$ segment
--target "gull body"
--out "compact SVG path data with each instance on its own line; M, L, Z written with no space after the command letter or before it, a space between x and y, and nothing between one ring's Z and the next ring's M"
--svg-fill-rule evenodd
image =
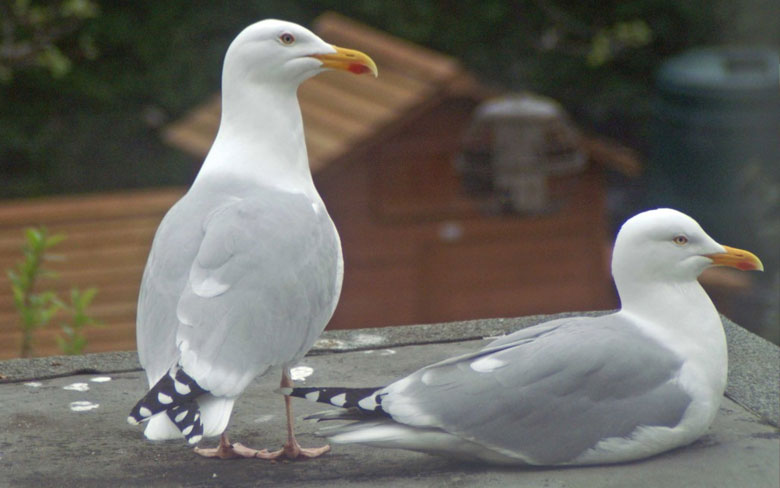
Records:
M542 323L499 338L480 350L432 364L380 389L320 388L295 388L290 394L346 408L313 417L323 420L348 419L355 422L322 431L335 443L357 443L380 447L399 448L499 464L538 465L579 465L623 462L643 458L693 442L709 428L718 410L726 384L727 364L726 343L720 316L696 277L711 265L725 265L745 269L763 269L759 259L745 251L722 246L708 236L692 218L671 209L659 209L638 214L623 225L616 240L612 260L612 272L621 302L621 310L600 317L570 317Z
M274 366L282 369L282 384L291 385L288 369L308 351L329 321L339 298L343 273L343 261L338 233L313 183L306 150L302 119L297 97L298 84L326 69L341 69L356 72L377 72L372 60L362 53L329 45L300 25L269 19L247 27L233 40L225 56L222 80L222 113L217 136L190 190L168 211L156 233L141 283L137 319L137 341L140 361L146 372L150 390L133 409L128 420L133 423L149 420L144 434L150 439L186 438L193 445L202 437L224 434L235 401L251 380ZM293 437L291 412L287 401L289 445L285 454L295 458L298 447ZM224 435L217 456L230 457L235 453Z

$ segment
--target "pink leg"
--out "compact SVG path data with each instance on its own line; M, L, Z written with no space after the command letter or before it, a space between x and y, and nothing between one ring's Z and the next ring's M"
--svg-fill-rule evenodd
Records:
M330 451L330 445L314 448L302 448L296 439L294 434L292 406L290 397L286 395L284 397L287 422L287 441L280 450L271 452L264 450L257 452L256 456L262 459L276 460L283 457L290 459L305 458L313 458L318 457ZM283 368L280 388L292 388L293 384L287 368Z
M239 443L231 444L226 434L224 432L220 437L220 442L217 448L211 448L203 449L196 447L194 448L194 452L204 457L224 459L245 458L255 458L260 451L246 447Z

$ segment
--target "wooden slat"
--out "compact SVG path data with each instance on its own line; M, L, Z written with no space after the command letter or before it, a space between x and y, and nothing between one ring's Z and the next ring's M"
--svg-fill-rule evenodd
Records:
M358 139L364 136L366 132L370 129L370 125L366 123L333 110L325 106L312 104L307 111L302 114L306 131L306 139L307 147L311 145L313 141L309 136L309 132L314 129L324 130L326 128L333 133L333 138L343 141L348 141Z
M45 197L33 199L6 200L0 206L0 228L15 226L27 226L39 224L47 225L71 221L76 222L104 219L112 219L145 215L155 215L166 211L182 195L184 190L180 188L169 188L165 189L142 190L91 195Z
M359 120L369 121L384 120L394 115L395 111L394 107L381 103L381 99L369 98L360 101L354 100L345 101L343 97L343 86L326 83L315 77L300 88L298 93L302 108L302 113L305 114L311 104L315 104L328 107L333 110L341 112L344 116Z
M92 222L71 222L45 225L50 234L64 234L66 239L55 247L55 254L61 254L71 250L85 250L116 245L129 246L149 246L163 215L161 211L161 214L148 217L120 219L116 220L103 220ZM24 226L17 226L0 229L0 263L7 259L15 259L21 256L21 248L24 242Z
M414 323L418 316L419 302L421 298L418 286L418 271L415 261L385 263L376 261L362 265L353 264L349 266L349 272L345 274L342 292L342 298L328 327L334 329L372 327L409 324Z
M136 348L134 323L125 322L103 327L87 327L84 332L87 339L87 345L84 352L88 353L132 350ZM55 336L61 335L61 330L56 327L52 327L37 331L34 337L34 355L38 357L63 354L56 342ZM10 332L0 331L0 356L0 360L18 357L21 340L21 332L15 330Z
M333 72L326 72L311 81L317 81L328 84L344 93L343 103L360 103L365 100L371 100L378 104L391 108L395 111L406 110L411 102L419 100L427 93L429 89L411 91L403 88L394 86L388 82L377 78L362 76L358 77L352 76L347 77L343 73Z

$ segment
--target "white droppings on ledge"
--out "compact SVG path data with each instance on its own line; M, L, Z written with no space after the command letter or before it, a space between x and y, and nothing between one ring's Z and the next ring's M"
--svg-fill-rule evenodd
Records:
M294 381L305 381L305 379L313 374L314 370L313 368L306 366L297 366L290 370L291 379Z
M100 383L108 382L112 380L112 378L108 376L97 376L99 377L94 377L90 379L91 382Z
M77 412L81 412L93 410L98 408L99 404L94 403L87 401L75 401L70 403L69 407L71 411Z
M391 349L385 349L380 352L380 356L388 356L396 354L396 351Z
M324 339L318 339L315 343L313 347L315 348L328 349L340 349L344 348L345 344L343 341L336 339L326 338Z
M274 416L270 414L266 414L258 417L254 419L255 424L256 423L264 423L269 421L273 419Z
M65 390L84 392L89 390L89 386L87 383L83 383L79 382L80 383L73 383L62 388Z
M24 385L33 388L38 388L42 386L42 384L41 382L33 381L34 382L30 382L24 383Z
M383 336L372 334L360 333L353 336L353 342L358 346L367 346L380 344L385 341Z

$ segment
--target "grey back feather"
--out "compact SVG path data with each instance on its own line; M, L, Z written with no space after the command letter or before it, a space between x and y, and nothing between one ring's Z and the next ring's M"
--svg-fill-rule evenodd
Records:
M628 436L640 425L672 427L679 422L692 399L673 381L683 362L676 355L640 333L634 325L615 314L595 319L582 317L560 320L523 330L498 340L480 351L426 367L386 388L382 406L398 422L421 427L436 427L486 446L523 455L539 464L554 464L569 461L606 438ZM475 366L476 362L484 359L483 366Z

